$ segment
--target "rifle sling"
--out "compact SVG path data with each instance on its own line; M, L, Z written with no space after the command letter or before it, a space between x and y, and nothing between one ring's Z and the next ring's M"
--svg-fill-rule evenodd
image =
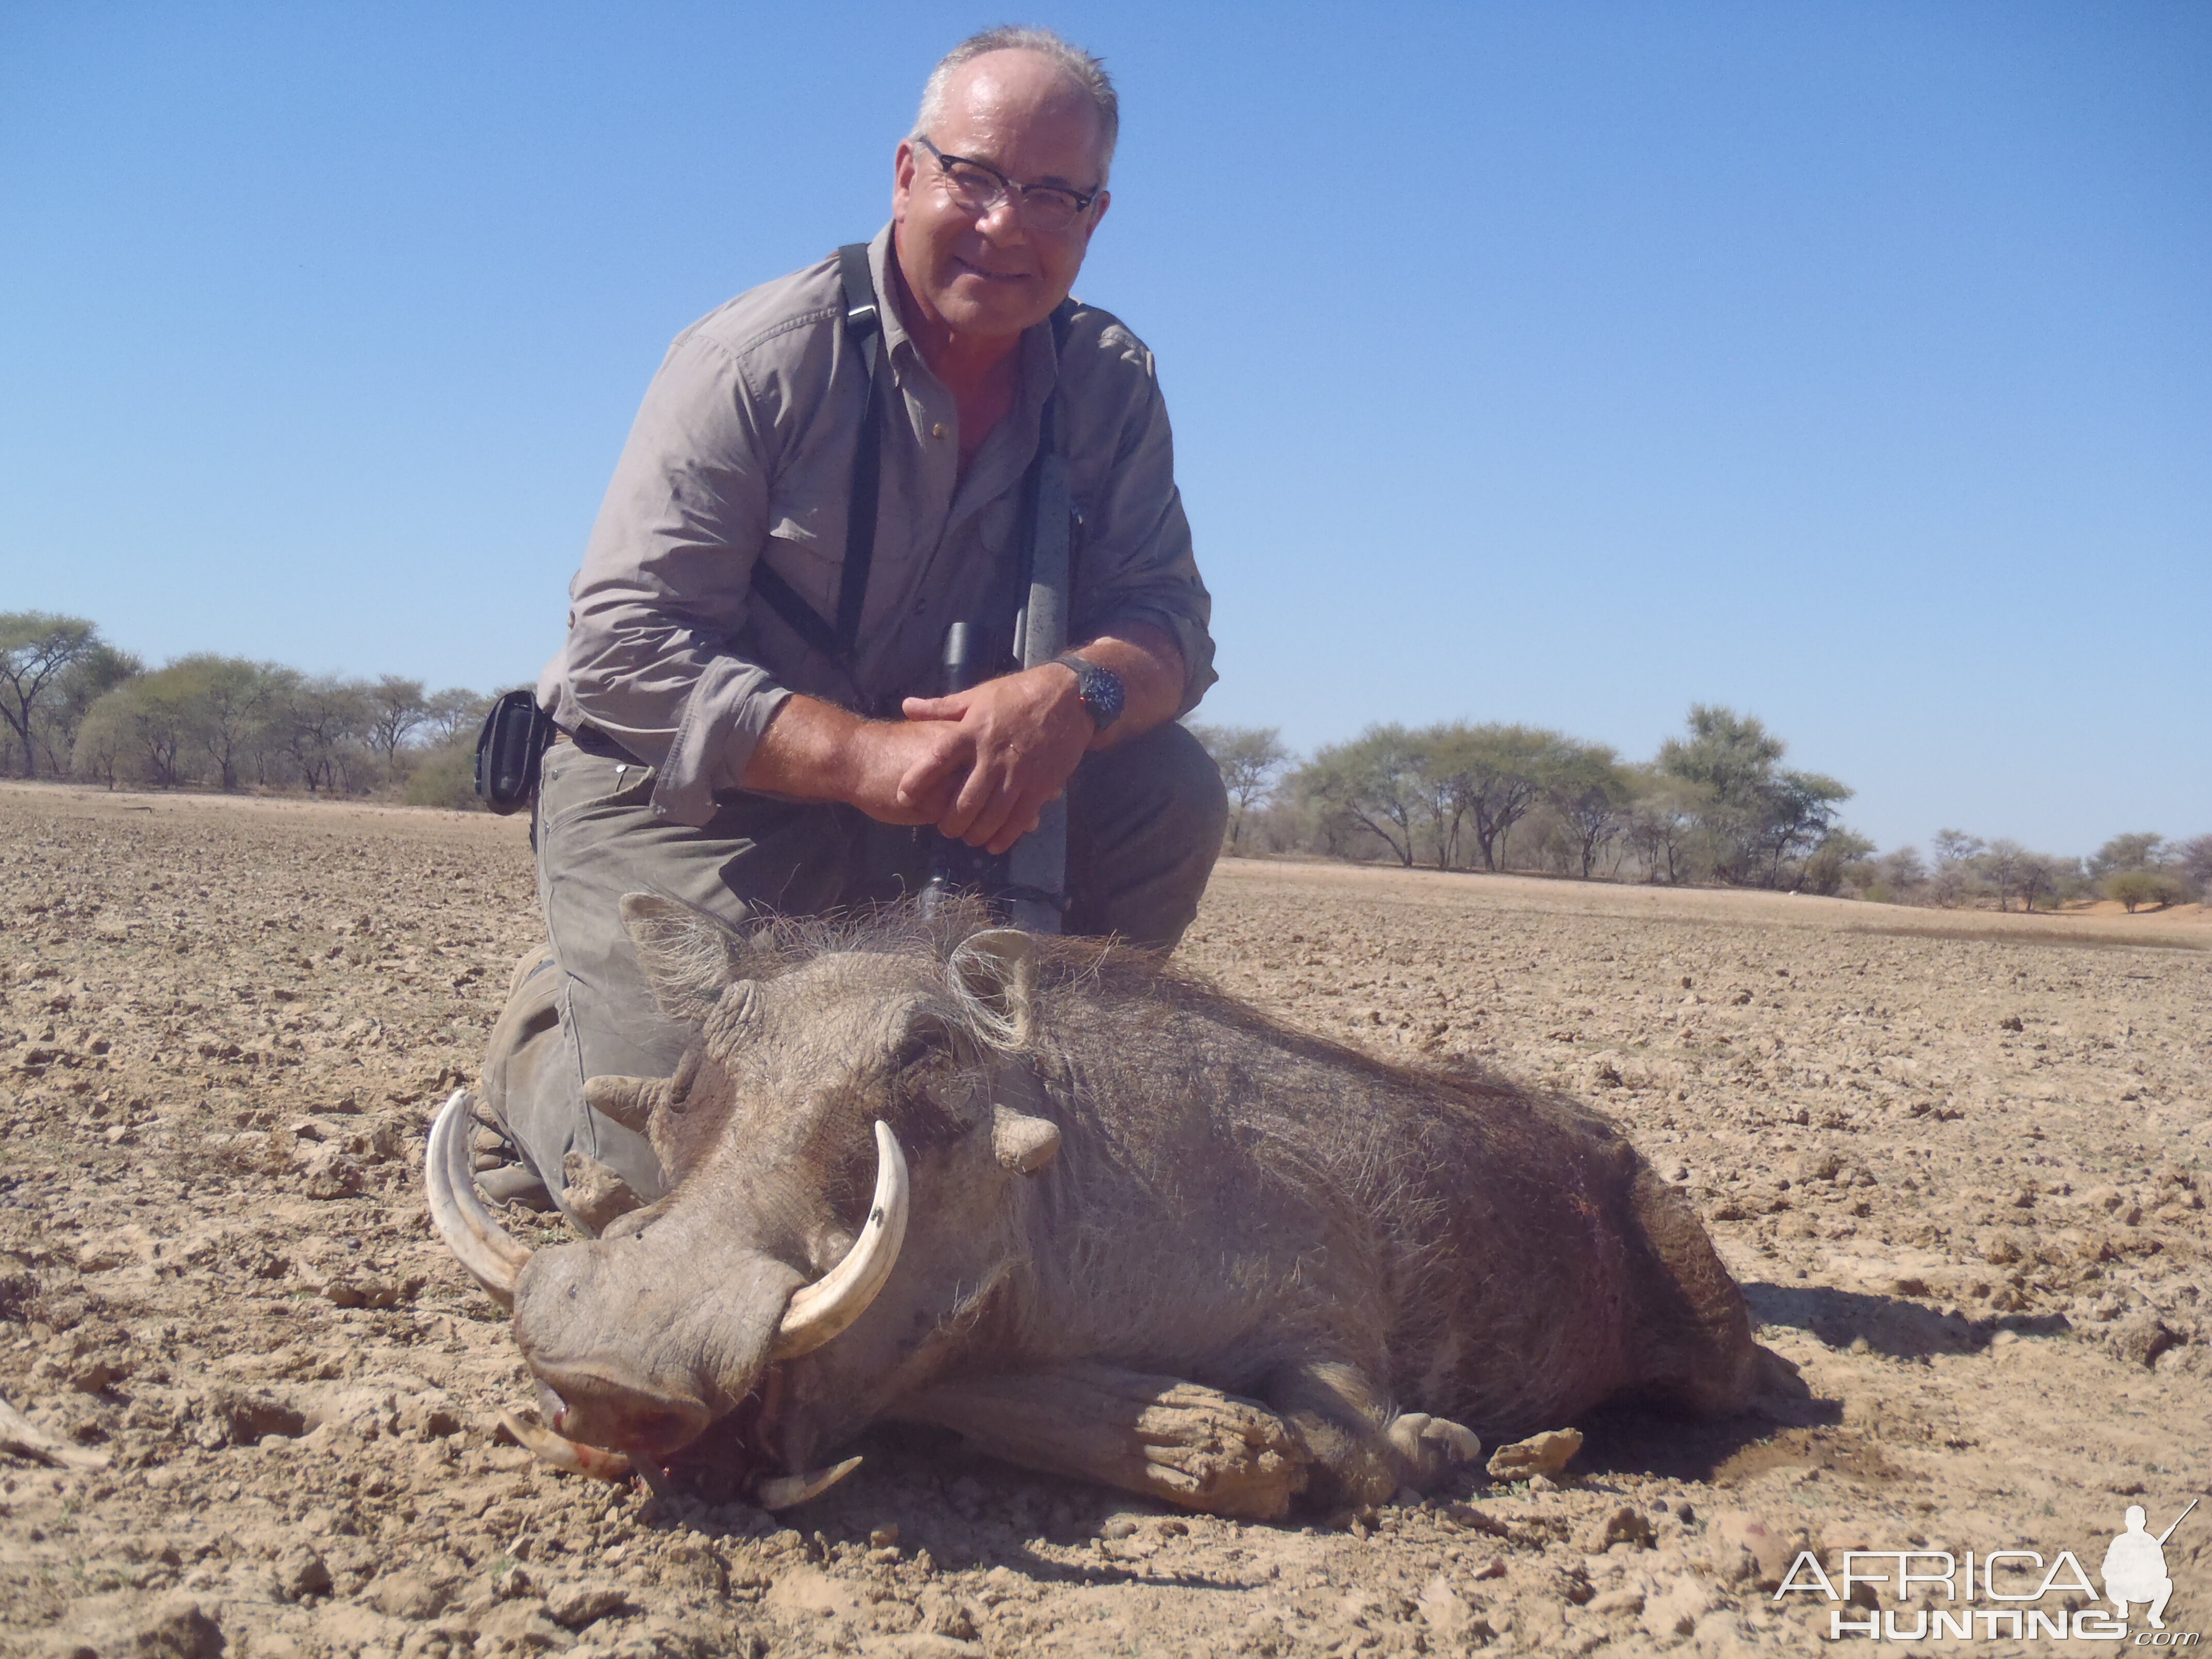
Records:
M880 472L880 415L878 382L882 377L881 323L868 260L866 243L845 245L837 250L847 337L859 349L868 372L867 392L848 498L848 533L834 628L762 556L755 559L750 577L752 589L807 646L851 672L875 548ZM1056 357L1063 349L1076 304L1071 298L1055 308L1051 319ZM1049 406L1041 435L1038 461L1056 440Z

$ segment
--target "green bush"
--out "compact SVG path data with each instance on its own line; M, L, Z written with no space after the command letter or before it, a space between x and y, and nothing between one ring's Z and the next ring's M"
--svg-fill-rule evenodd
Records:
M2195 896L2186 879L2178 872L2157 869L2139 869L2118 872L2106 878L2101 885L2106 896L2122 903L2130 915L2144 904L2160 908L2190 902Z
M474 760L475 736L474 732L428 750L417 760L407 781L404 798L407 805L461 811L483 811L484 806L474 790Z

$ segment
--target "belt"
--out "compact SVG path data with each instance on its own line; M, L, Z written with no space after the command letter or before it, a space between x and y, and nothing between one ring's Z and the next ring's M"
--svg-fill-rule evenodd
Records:
M647 764L607 735L587 723L580 723L574 732L556 729L554 743L569 742L586 753L641 767Z

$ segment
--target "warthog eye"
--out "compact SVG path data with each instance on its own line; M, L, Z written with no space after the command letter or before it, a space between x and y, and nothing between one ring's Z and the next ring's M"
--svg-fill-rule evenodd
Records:
M932 1061L940 1051L942 1035L935 1027L925 1025L910 1030L894 1052L890 1068L895 1075Z

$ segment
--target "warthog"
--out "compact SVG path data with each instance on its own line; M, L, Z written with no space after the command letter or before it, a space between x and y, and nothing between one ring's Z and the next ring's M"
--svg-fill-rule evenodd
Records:
M514 1425L543 1455L586 1471L659 1479L677 1455L739 1457L770 1507L820 1489L823 1457L881 1419L950 1426L979 1449L1026 1467L1094 1479L1193 1508L1266 1519L1291 1504L1379 1503L1479 1455L1479 1438L1556 1425L1612 1397L1637 1396L1700 1414L1743 1410L1771 1358L1753 1343L1744 1301L1691 1209L1601 1117L1501 1084L1398 1066L1300 1032L1132 951L890 911L867 920L780 923L749 938L662 900L632 895L623 912L664 1007L701 1035L673 1078L594 1079L593 1105L647 1132L672 1181L667 1196L589 1240L529 1251L497 1227L468 1181L466 1099L456 1095L432 1132L432 1212L463 1263L507 1304L549 1426Z

